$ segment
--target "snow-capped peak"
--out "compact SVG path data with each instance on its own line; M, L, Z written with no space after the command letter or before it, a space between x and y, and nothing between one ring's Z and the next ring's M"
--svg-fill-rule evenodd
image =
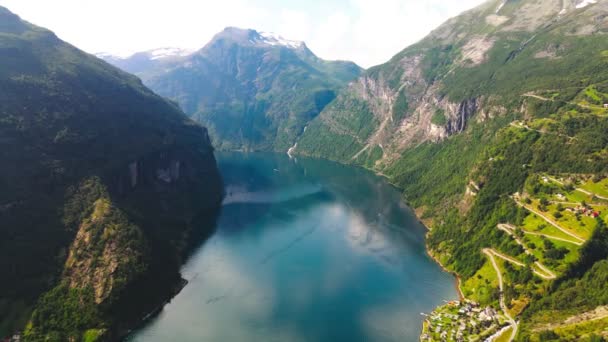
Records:
M171 47L167 48L161 48L148 51L147 52L151 60L155 60L173 57L184 57L189 55L193 53L193 50Z
M304 43L300 41L290 40L286 39L279 35L274 33L268 32L258 32L262 38L262 42L274 46L283 46L291 48L300 48Z
M589 5L597 3L597 0L582 0L582 1L578 3L575 7L577 8L575 9L580 9L585 7Z
M151 60L158 60L167 58L178 57L183 57L191 55L194 51L194 50L171 47L161 48L136 53L131 55L118 55L106 52L96 53L95 54L96 57L106 60L127 60L134 57L143 55L147 58Z

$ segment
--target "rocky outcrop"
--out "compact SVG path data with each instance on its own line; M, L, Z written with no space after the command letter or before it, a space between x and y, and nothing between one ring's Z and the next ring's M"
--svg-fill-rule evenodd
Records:
M350 161L359 159L363 156L371 154L375 146L381 146L382 152L380 159L375 161L377 165L388 164L400 156L402 152L414 145L427 141L439 141L445 139L451 135L463 132L467 128L467 123L479 110L478 99L469 99L459 102L453 102L448 97L441 94L442 82L431 82L424 76L424 57L418 53L404 57L395 63L396 68L376 71L372 69L369 73L350 84L347 94L341 95L329 109L321 114L319 120L331 131L338 135L347 135L363 146L352 155ZM357 114L343 112L336 109L352 107L352 98L362 101L373 116L375 123L366 122L372 132L362 140L359 132L351 130L341 122L345 117ZM308 153L306 144L296 146L295 153ZM314 130L307 134L315 134Z
M462 48L462 52L461 63L465 66L474 66L479 65L486 61L488 52L494 45L496 39L483 36L473 36Z
M128 222L124 214L111 203L108 195L104 194L101 198L97 199L88 210L90 214L81 223L73 243L69 249L69 253L64 270L64 277L71 288L79 289L88 288L93 289L95 303L100 304L123 289L125 285L146 271L147 244L140 228Z

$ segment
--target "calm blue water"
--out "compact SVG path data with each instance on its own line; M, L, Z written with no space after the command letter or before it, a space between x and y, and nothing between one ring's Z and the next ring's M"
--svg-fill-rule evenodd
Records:
M365 171L325 161L299 158L292 161L285 155L225 153L218 155L218 162L226 184L227 195L216 233L196 252L183 268L183 276L190 281L180 294L154 319L131 338L135 341L417 341L422 325L421 312L429 312L444 301L457 298L453 278L444 272L425 254L424 229L416 220L413 214L400 200L399 192L379 178Z

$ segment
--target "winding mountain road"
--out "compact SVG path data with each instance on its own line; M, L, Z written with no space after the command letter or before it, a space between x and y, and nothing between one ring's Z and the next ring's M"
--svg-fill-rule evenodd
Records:
M594 193L584 189L580 188L575 188L575 190L585 194L589 196L594 196L600 199L607 200L608 200L608 197L605 197ZM552 177L546 177L550 180L563 186L564 185L566 185L564 183Z
M518 325L517 323L509 313L505 303L504 294L504 285L503 281L502 274L494 257L493 250L485 248L482 252L487 255L490 260L497 275L499 282L500 296L499 303L500 301L500 306L505 316L509 321L509 323L512 327L512 332L510 337L509 342L513 341L517 335Z
M487 252L490 253L494 256L503 259L503 260L516 265L520 267L525 267L526 265L522 262L509 256L500 253L493 249L486 248ZM545 274L537 271L536 269L532 268L533 273L542 278L546 280L553 280L557 276L550 271ZM545 272L546 268L541 265L539 268ZM539 265L535 263L535 265ZM485 254L485 249L484 252Z
M524 234L538 236L543 237L554 240L574 244L578 246L582 246L584 244L583 243L562 238L550 235L540 233L532 232L531 232L524 230Z
M568 235L581 243L581 244L585 242L586 240L571 232L563 228L556 223L552 220L547 217L543 214L532 208L532 207L521 202L516 198L514 196L514 199L518 205L537 215L542 218L547 222L567 235Z
M519 238L514 232L516 227L506 224L500 224L496 227L501 230L505 232L515 240L524 250L527 255L534 255ZM556 279L557 276L545 266L538 261L535 261L534 265L538 267L544 274L540 273L535 270L533 272L544 279L551 280ZM517 262L518 265L522 266L521 262ZM508 261L514 262L509 259Z

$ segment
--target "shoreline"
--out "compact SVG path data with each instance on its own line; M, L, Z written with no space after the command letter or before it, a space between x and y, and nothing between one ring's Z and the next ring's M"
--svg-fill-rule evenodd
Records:
M440 262L438 258L433 255L430 248L429 249L428 243L429 242L425 241L425 249L428 256L433 259L433 261L439 265L442 269L444 271L447 273L451 274L455 279L455 285L459 298L460 302L466 299L461 289L461 285L462 281L461 277L455 272L448 269ZM427 230L427 236L430 231L430 229L423 224L423 225Z
M141 317L137 322L133 324L131 328L126 331L119 333L118 337L118 341L124 342L129 341L129 338L137 331L141 329L146 326L146 324L159 315L169 303L171 303L176 296L188 285L189 281L181 277L181 281L177 284L172 293L167 296L163 301L154 308Z
M401 200L411 209L419 223L425 228L427 232L425 235L425 250L427 255L436 263L441 267L443 271L452 275L455 279L455 285L460 301L462 301L466 299L461 289L461 285L462 281L461 277L455 272L448 269L442 264L438 258L434 256L428 244L428 235L432 229L425 224L415 208L413 208L402 198ZM384 179L389 184L396 188L401 190L398 186L391 181L390 177L381 172L376 171L363 167L363 168L372 172L378 176Z

